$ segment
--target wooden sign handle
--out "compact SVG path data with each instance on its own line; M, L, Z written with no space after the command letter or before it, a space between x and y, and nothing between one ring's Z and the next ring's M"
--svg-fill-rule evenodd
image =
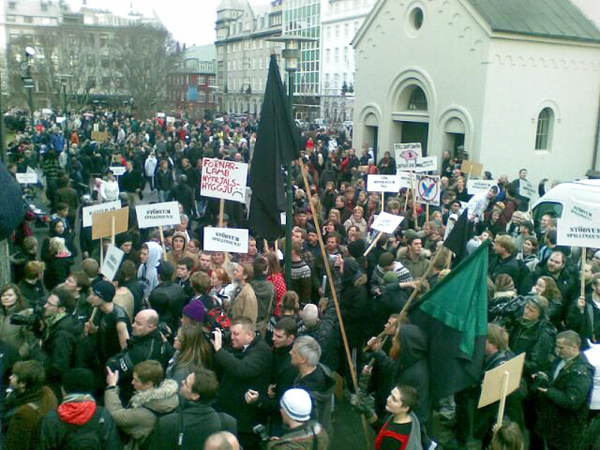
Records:
M378 241L384 233L380 231L373 241L366 250L363 255L365 257L367 256L376 245Z
M166 250L164 234L162 224L160 227L159 225L159 230L161 242L161 244L163 252L163 259L166 258Z
M504 373L502 391L502 396L500 399L500 401L498 413L496 425L496 430L502 425L504 414L508 389L508 387L510 376L509 372L505 371Z
M219 218L219 228L223 228L224 224L224 213L225 201L224 199L220 199Z

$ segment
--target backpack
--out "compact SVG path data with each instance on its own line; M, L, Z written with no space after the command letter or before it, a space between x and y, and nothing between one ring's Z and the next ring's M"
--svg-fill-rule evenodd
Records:
M95 412L91 419L87 424L80 426L69 424L67 424L68 430L66 435L62 442L64 450L102 450L103 446L99 434L99 424L104 423L104 419L102 417L102 409L98 406Z

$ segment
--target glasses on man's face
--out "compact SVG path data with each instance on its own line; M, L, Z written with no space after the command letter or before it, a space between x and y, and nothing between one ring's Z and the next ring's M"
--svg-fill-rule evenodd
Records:
M55 307L59 307L59 304L55 304L50 302L51 301L46 301L46 305Z

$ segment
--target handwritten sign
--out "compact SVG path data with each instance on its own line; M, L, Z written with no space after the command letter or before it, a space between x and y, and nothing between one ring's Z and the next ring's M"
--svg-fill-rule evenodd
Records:
M404 170L413 170L416 166L416 162L418 158L421 158L422 154L422 150L421 143L394 143L394 151L397 169L397 171Z
M519 182L519 195L526 198L531 199L535 195L536 191L533 185L527 180L520 179Z
M38 181L37 175L34 171L34 173L27 172L29 173L17 173L16 176L18 183L23 184L36 184Z
M496 185L496 182L493 180L487 180L469 179L467 182L467 188L468 194L474 195L478 193L484 192L488 192L491 187Z
M106 253L104 259L103 265L100 271L100 273L106 277L109 281L113 281L114 278L119 269L124 256L124 252L120 249L112 245L109 245Z
M411 188L411 187L415 182L414 175L412 172L402 171L398 171L397 174L399 181L400 188ZM412 182L411 180L412 177Z
M83 227L88 227L92 226L92 215L96 213L107 211L115 210L121 208L121 203L118 199L117 201L109 202L82 208L82 213Z
M462 172L469 177L480 177L483 171L483 165L474 161L463 160L461 166L461 172Z
M558 245L567 246L589 247L596 248L600 247L600 203L595 203L579 201L574 199L569 199L565 204L561 218L557 222L557 241Z
M396 193L401 189L399 176L395 175L378 175L370 174L367 178L367 192L391 192Z
M411 170L418 172L437 171L437 157L423 157L421 158L417 158L415 167Z
M416 202L430 205L439 206L440 202L440 176L421 175L417 174L416 176L417 180L416 185L415 194Z
M242 229L218 228L210 227L204 227L204 249L210 251L215 251L241 253L248 253L248 229Z
M248 165L244 163L239 163L232 161L222 160L211 158L203 158L202 163L201 192L203 196L235 201L245 203L245 193Z
M119 209L94 213L92 216L92 239L94 240L112 236L113 234L116 235L126 232L128 229L129 207ZM114 230L113 227L113 217L114 219Z
M111 166L110 169L116 177L117 176L122 176L126 171L126 167L120 166Z
M381 212L376 218L371 226L372 229L385 233L389 234L393 234L396 229L402 222L404 218L400 216L393 215L385 212Z
M101 131L93 131L91 135L92 140L98 142L98 143L102 143L108 140L109 138L108 132L104 131L100 132Z
M139 228L143 229L144 228L172 225L179 225L181 222L178 202L166 202L143 205L136 205L136 212Z

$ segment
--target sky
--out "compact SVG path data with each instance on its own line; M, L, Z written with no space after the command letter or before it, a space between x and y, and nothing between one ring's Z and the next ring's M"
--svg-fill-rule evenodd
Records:
M216 9L221 0L110 0L86 0L87 6L104 9L109 9L117 13L126 14L133 3L133 9L149 16L153 9L176 41L189 45L201 45L214 43L215 35ZM72 7L79 7L84 0L68 0ZM250 4L265 4L268 0L250 0Z

